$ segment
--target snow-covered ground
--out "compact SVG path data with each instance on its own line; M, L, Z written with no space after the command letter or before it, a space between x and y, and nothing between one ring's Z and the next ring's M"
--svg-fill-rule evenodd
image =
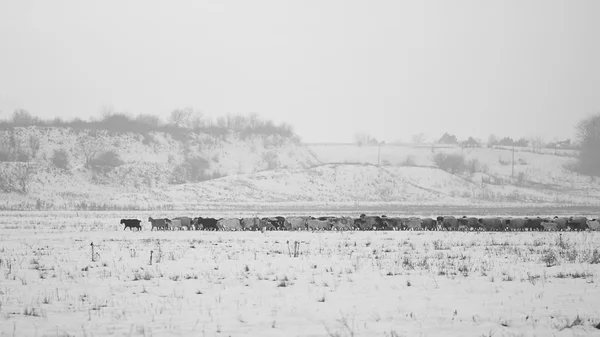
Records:
M0 215L0 336L99 336L110 335L155 336L172 335L189 336L600 336L599 276L600 268L600 232L530 233L374 232L313 233L303 232L137 232L123 231L116 214L92 213L4 213ZM299 242L299 256L293 257L293 242Z

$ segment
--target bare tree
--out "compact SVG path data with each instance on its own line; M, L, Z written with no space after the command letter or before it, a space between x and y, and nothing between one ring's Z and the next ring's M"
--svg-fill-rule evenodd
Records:
M161 125L161 121L159 117L157 116L152 115L148 114L141 114L136 117L136 122L146 125L152 128L156 128Z
M115 114L116 112L116 110L114 106L110 105L105 105L101 107L100 111L101 115L101 119L105 119Z
M261 125L261 122L259 117L257 113L251 113L248 117L248 126L252 129L256 128Z
M101 152L102 152L103 148L102 144L95 138L83 135L78 137L78 144L84 158L84 163L86 168L90 168L90 165L93 159Z
M576 127L576 133L577 137L581 143L588 142L600 142L600 114L599 114L588 117L580 122Z
M7 193L16 192L27 193L31 182L35 173L34 167L28 163L17 163L17 164L0 168L0 190Z
M198 129L204 126L205 125L203 117L203 113L200 111L193 111L189 118L188 123L189 127L193 129L194 130Z
M246 117L240 114L238 114L231 117L231 125L230 127L234 130L238 130L236 131L242 130L249 125Z
M14 191L15 189L15 184L12 172L8 166L4 165L0 166L0 189L2 192L9 193Z
M581 145L581 150L579 155L578 168L581 173L593 175L600 175L600 151L597 150L600 148L600 113L586 118L579 123L576 127L577 136Z
M187 108L177 109L173 110L169 118L169 122L174 125L176 126L183 127L188 127L191 116L192 118L193 112L193 108L189 107L185 107Z
M25 163L23 163L16 166L13 170L13 175L16 182L18 190L23 193L27 193L35 172L33 165Z
M424 133L420 132L422 133L413 134L411 138L413 144L420 144L424 143L425 139L426 138Z
M216 120L216 126L220 128L226 128L227 126L227 121L225 117L221 116L219 116Z
M539 152L543 147L544 146L544 142L542 138L538 136L537 136L530 139L530 143L532 147L532 151L535 153Z
M40 121L37 117L33 117L27 110L22 109L18 109L13 112L12 121L15 126L25 126L34 125Z
M365 133L356 133L354 137L355 143L360 146L367 144L376 144L378 143L377 139Z
M488 138L487 145L488 147L492 147L498 144L498 140L496 136L493 134L491 134Z
M41 146L40 141L41 140L37 137L32 135L28 139L28 146L31 152L32 158L36 158Z
M226 124L225 124L228 129L231 129L233 124L233 116L231 114L227 114L225 117Z

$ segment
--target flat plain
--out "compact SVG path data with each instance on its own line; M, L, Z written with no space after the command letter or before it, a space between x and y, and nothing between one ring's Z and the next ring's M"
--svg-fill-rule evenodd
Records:
M9 336L432 336L600 336L600 232L442 232L432 231L264 232L149 231L147 222L142 232L124 231L119 222L120 217L136 217L144 221L151 212L126 214L93 212L9 212L0 214L0 335ZM298 251L294 257L294 246L297 241Z

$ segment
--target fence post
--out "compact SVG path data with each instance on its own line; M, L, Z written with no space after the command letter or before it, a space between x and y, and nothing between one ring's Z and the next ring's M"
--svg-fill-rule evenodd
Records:
M152 249L150 252L150 258L149 265L152 265L152 261L153 251Z
M90 245L91 247L91 261L94 262L95 262L94 251L94 245L92 241Z

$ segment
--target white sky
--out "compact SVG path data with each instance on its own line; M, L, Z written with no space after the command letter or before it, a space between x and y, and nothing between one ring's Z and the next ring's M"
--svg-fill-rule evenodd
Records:
M357 131L368 132L383 141L407 140L418 131L437 139L445 130L462 138L470 136L485 138L491 133L515 137L541 136L547 140L572 138L575 124L583 117L600 112L600 0L403 1L399 0L208 1L106 1L52 1L0 0L0 118L6 118L17 108L27 109L34 115L46 118L98 116L104 105L130 114L149 113L166 117L174 108L191 106L214 117L228 113L255 113L278 122L290 122L305 141L348 142Z

